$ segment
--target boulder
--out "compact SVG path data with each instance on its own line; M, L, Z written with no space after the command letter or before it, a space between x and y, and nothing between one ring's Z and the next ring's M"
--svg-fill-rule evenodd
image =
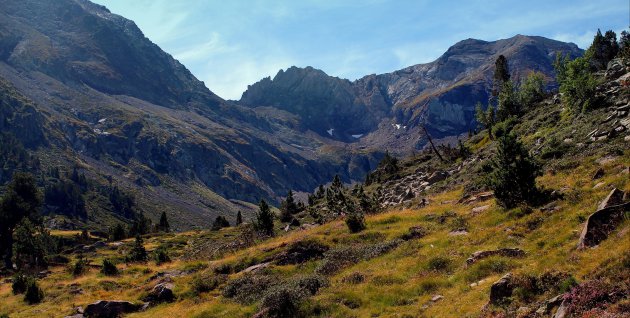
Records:
M116 318L121 316L126 313L131 313L139 311L144 305L135 304L128 301L116 300L100 300L96 302L91 304L86 307L84 312L84 316L91 318Z
M471 210L471 214L474 215L476 215L489 209L490 205L486 205L482 206L476 207Z
M540 316L545 316L549 314L552 310L552 309L557 307L560 306L563 301L563 299L564 295L562 294L557 296L556 296L546 301L536 310L536 314Z
M143 300L152 304L160 303L165 302L171 302L175 299L173 291L173 284L169 283L161 283L156 285L149 293Z
M605 73L605 77L608 79L613 80L618 78L626 73L626 69L621 59L613 59L608 63L606 72Z
M603 169L604 168L600 168L593 174L592 179L593 180L599 179L603 177L605 173Z
M514 287L513 281L513 276L510 272L494 283L492 285L490 289L490 303L496 305L501 304L506 298L511 297Z
M467 265L471 265L480 260L491 256L498 255L508 257L523 257L526 253L522 250L518 248L502 248L502 249L482 251L478 251L473 253L470 258L466 260Z
M443 180L447 178L448 176L448 174L446 172L442 171L437 171L433 173L432 173L427 180L430 184L432 184Z
M597 210L601 210L611 206L618 205L622 203L623 203L623 201L624 191L622 191L616 188L614 188L608 195L600 204L597 209Z
M607 238L609 233L613 231L619 223L623 221L624 217L630 210L630 202L623 203L624 192L614 188L605 199L600 204L597 211L588 217L580 236L578 244L579 249L596 246L602 241Z
M244 273L252 273L268 267L271 265L271 262L264 262L266 263L262 263L254 265L253 265L243 270Z

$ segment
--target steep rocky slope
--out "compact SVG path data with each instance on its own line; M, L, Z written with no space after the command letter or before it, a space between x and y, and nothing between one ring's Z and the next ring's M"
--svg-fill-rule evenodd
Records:
M107 9L84 0L55 1L29 0L25 1L4 1L0 9L0 76L6 84L1 87L4 96L14 92L29 103L33 117L46 117L47 128L37 130L12 119L10 125L2 124L1 130L23 135L22 141L40 155L43 171L54 166L66 171L77 165L92 179L101 183L113 183L136 195L144 210L155 217L163 210L172 212L176 223L184 227L209 224L218 213L233 219L238 209L249 211L248 205L240 201L256 202L262 198L275 201L289 190L310 191L339 173L346 182L362 178L379 156L378 152L352 150L300 128L294 115L259 109L254 110L224 101L209 90L182 65L146 38L133 22L111 13ZM49 142L32 145L33 138Z
M427 143L418 126L425 125L435 137L454 136L475 128L474 109L476 103L488 101L495 59L502 54L509 60L509 66L516 82L534 70L546 74L550 87L554 86L552 63L557 53L567 53L576 58L583 53L576 45L534 36L518 35L508 39L489 42L472 39L462 41L454 45L434 62L412 66L390 73L366 76L353 82L329 76L321 71L309 67L302 69L294 67L281 71L272 79L266 78L248 88L240 100L242 104L252 106L265 105L275 107L299 115L305 126L323 135L330 134L335 140L356 141L364 145L387 147L396 152L406 153Z

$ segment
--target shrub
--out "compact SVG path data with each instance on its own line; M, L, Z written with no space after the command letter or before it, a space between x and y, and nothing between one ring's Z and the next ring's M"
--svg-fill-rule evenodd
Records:
M131 250L126 257L127 262L145 262L147 259L147 253L145 248L144 247L142 237L139 235L137 235L133 246Z
M24 297L24 301L28 303L29 304L34 304L39 303L43 300L44 296L44 294L42 290L34 279L28 281L26 291Z
M299 277L293 280L290 284L306 292L311 295L315 295L319 290L319 289L323 287L328 286L328 281L325 277L315 274L313 275L308 275Z
M510 132L499 138L499 142L497 153L491 162L488 168L490 171L486 177L486 184L492 189L499 204L506 208L512 208L522 203L536 203L540 192L536 185L536 177L541 174L540 166L534 161L518 139L516 135Z
M161 246L155 250L153 254L154 262L155 260L156 265L160 265L164 263L170 262L171 260L167 252L166 248L167 247Z
M221 229L222 228L229 227L230 225L229 221L223 216L217 216L214 222L213 221L212 229L213 231L217 231Z
M590 109L594 102L595 91L597 83L591 72L589 60L592 54L588 50L585 55L572 61L566 56L558 55L554 64L557 75L557 80L560 85L560 91L562 95L563 102L576 113L583 112Z
M308 239L296 242L295 242L290 245L285 252L277 257L277 264L279 265L298 264L303 263L312 259L318 259L322 257L325 252L329 250L329 246L324 244L317 240L313 239Z
M433 278L428 278L423 280L422 280L418 286L418 294L427 294L431 293L444 286L448 285L448 283L442 280Z
M452 261L448 258L440 256L439 256L431 258L427 263L426 268L426 269L430 271L439 272L446 272L450 270L452 266Z
M590 310L594 308L602 307L607 303L613 303L615 302L624 295L622 290L610 283L603 280L589 280L573 288L564 298L564 299L568 305L567 310L568 316L580 316L579 314Z
M200 275L196 275L191 282L190 288L194 296L196 296L202 293L208 292L213 290L217 288L221 281L216 277L211 277Z
M362 231L367 228L366 227L366 226L363 213L355 211L348 214L345 221L348 228L351 233L357 233Z
M110 276L118 275L120 273L119 272L116 266L113 262L108 259L104 259L102 265L101 272L103 275Z
M280 318L287 317L294 317L298 316L300 305L307 295L305 294L304 290L298 288L283 287L272 290L265 295L262 301L262 307L267 309L267 317L276 317Z
M329 275L335 273L344 268L357 263L362 260L366 260L374 258L384 254L395 248L400 244L401 240L393 240L376 244L357 244L348 246L344 246L332 249L325 253L323 262L317 267L316 272L320 274Z
M14 295L25 293L27 288L28 283L31 278L30 278L24 274L19 273L13 276L12 288L12 291Z
M88 260L84 258L79 258L71 268L71 271L74 276L79 276L83 274L88 270L88 266L89 264Z
M365 275L359 272L354 272L342 278L342 282L344 283L351 284L359 284L364 282L365 280Z
M276 285L278 282L277 278L265 275L259 275L247 274L229 281L223 291L223 296L227 298L232 298L241 303L248 304L260 299L264 292L271 287Z

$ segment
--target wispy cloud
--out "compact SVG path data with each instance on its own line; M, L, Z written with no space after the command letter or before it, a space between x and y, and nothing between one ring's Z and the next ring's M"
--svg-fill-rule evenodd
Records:
M510 37L516 34L539 35L574 43L583 48L589 45L596 28L619 30L628 26L629 4L627 0L572 0L488 1L484 0L458 1L401 0L394 2L383 0L273 0L250 0L246 1L204 0L173 1L169 0L92 0L108 6L113 12L134 20L147 36L184 64L213 91L224 98L237 99L248 86L266 76L274 76L279 69L291 66L314 66L332 75L352 79L368 74L390 72L413 64L429 62L440 56L450 45L467 38L477 38L490 41Z

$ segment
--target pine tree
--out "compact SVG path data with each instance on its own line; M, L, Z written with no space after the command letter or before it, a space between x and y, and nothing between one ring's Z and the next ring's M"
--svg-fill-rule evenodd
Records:
M330 189L334 192L338 192L343 190L343 185L340 179L339 175L335 175L332 182Z
M223 216L217 216L214 221L212 226L212 230L215 231L217 231L225 227L229 227L230 225L227 219Z
M36 186L35 181L32 175L20 172L16 172L8 186L5 194L0 203L0 255L4 255L5 267L12 268L13 233L16 227L24 218L28 218L34 221L37 219L38 211L42 203L41 196Z
M293 196L293 192L289 189L286 199L281 203L280 212L280 218L282 222L289 222L293 219L293 215L298 213L299 212L299 208L295 201L294 197Z
M137 235L133 246L131 250L127 256L127 261L130 262L146 262L147 258L147 253L145 247L144 249L143 241L142 237L139 235Z
M540 192L536 185L536 177L540 175L540 167L532 158L513 132L505 132L499 139L497 153L491 162L490 171L486 179L487 186L492 189L499 204L506 208L512 208L524 203L535 203Z
M504 55L500 55L495 62L495 69L493 77L494 80L493 85L492 96L497 97L504 86L504 84L510 80L510 74L507 60Z
M236 224L235 222L236 226L237 226L241 225L243 222L242 214L240 210L237 212L236 219Z
M167 216L165 212L162 212L159 222L158 229L161 231L165 232L169 232L170 230L170 226L168 221Z
M119 241L125 239L127 236L126 232L122 224L118 223L115 227L111 228L110 231L109 236L111 241Z
M274 216L270 208L263 198L260 202L259 206L259 210L256 216L256 221L255 225L257 230L262 234L268 236L274 236L274 226L273 219L274 221Z
M345 221L347 226L351 233L357 233L363 231L366 227L364 213L356 209L353 203L349 202L346 205L346 219Z
M496 120L500 122L505 120L511 117L518 117L521 111L518 99L514 88L514 84L509 80L505 82L504 81L503 86L498 95L498 103L496 113Z

